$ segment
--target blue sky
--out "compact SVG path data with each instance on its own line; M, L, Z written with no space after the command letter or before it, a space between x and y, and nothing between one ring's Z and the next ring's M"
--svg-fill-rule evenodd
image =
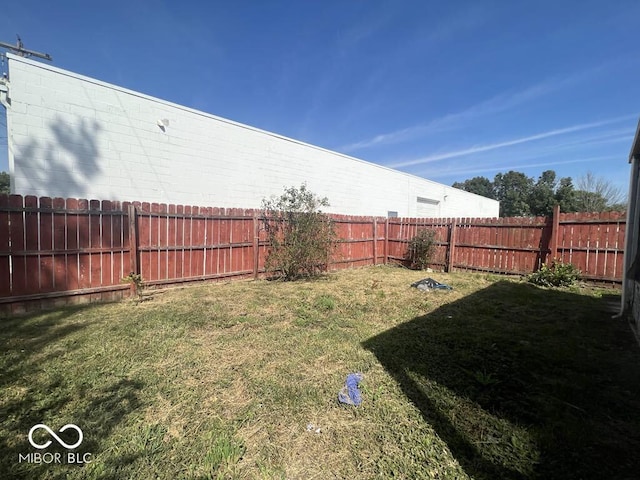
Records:
M441 2L423 1L203 1L114 1L106 2L7 2L0 16L0 41L15 43L16 32L28 48L53 55L53 65L114 84L446 184L480 175L489 177L513 169L535 177L548 168L575 179L589 170L626 190L628 183L628 155L640 112L640 54L637 21L640 16L640 1ZM0 170L8 170L5 121L0 115Z

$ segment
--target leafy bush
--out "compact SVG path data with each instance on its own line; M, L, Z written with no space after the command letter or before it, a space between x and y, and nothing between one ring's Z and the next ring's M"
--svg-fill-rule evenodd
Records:
M266 261L266 271L276 274L286 280L294 280L298 278L316 276L326 270L332 254L337 244L337 239L334 225L329 216L321 212L320 207L329 206L328 200L315 195L303 184L300 188L290 187L279 197L272 197L268 200L264 199L262 203L262 225L268 236L270 248Z
M528 281L537 285L546 286L571 286L580 278L581 272L575 266L570 263L564 263L560 260L554 259L550 265L543 264L539 270L527 277Z
M435 231L430 229L420 229L414 237L410 240L405 257L410 264L410 268L422 270L426 269L431 262L436 249Z

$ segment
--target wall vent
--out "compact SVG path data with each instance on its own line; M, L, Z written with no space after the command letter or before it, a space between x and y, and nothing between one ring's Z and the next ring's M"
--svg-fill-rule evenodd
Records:
M432 205L437 205L441 202L439 200L431 199L423 197L418 196L417 199L417 203L427 204Z

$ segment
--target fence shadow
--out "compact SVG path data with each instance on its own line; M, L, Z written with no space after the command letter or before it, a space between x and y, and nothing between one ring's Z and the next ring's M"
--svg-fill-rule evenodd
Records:
M600 299L561 291L540 289L529 284L501 281L485 289L402 324L363 342L399 384L407 398L416 406L468 475L476 479L510 479L557 478L568 479L637 478L640 464L640 353L625 321L612 321L606 307L611 298Z

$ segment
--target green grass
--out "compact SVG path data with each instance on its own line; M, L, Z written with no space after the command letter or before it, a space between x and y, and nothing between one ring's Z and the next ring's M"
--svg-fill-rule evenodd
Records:
M479 479L528 478L637 478L640 467L640 351L625 321L611 319L607 307L612 292L585 288L547 289L500 276L428 273L455 290L423 293L407 286L427 274L395 268L375 267L335 273L316 281L292 282L244 281L146 293L144 301L78 307L4 320L0 332L0 478L120 479L229 478L245 479L408 478ZM77 453L91 453L91 463L81 465L18 463L19 455L37 451L26 441L30 427L42 422L56 431L69 422L79 425L85 438ZM336 398L348 372L363 372L363 404L357 408L338 405ZM55 442L45 451L67 453ZM42 430L37 437L42 443L49 438ZM321 433L306 430L311 422Z

